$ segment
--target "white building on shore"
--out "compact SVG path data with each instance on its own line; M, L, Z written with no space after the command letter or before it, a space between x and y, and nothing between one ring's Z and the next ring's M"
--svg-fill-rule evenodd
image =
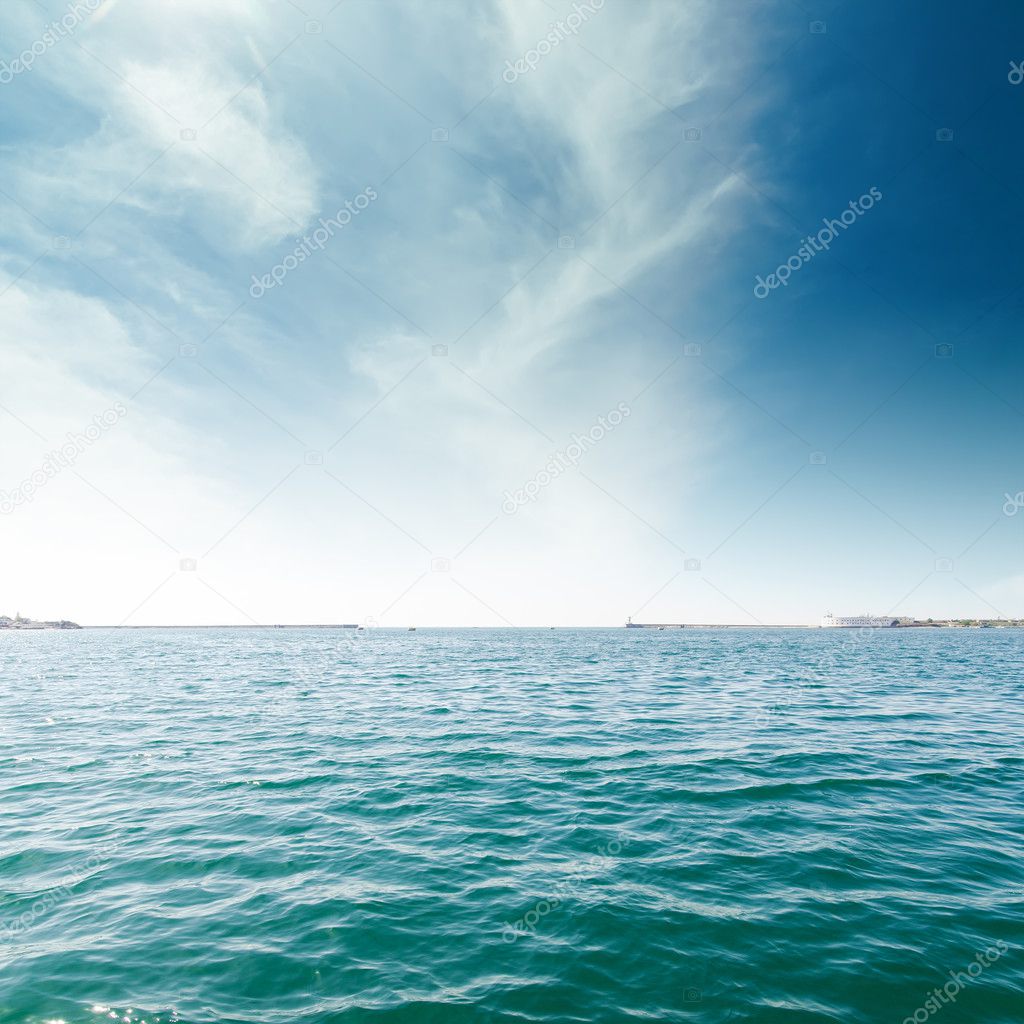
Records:
M901 621L897 618L864 615L860 616L838 616L829 613L822 617L821 628L886 628L899 626Z

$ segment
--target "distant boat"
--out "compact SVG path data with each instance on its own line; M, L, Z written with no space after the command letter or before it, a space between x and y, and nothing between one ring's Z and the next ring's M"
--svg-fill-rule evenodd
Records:
M416 631L416 627L410 627L409 626L408 631Z

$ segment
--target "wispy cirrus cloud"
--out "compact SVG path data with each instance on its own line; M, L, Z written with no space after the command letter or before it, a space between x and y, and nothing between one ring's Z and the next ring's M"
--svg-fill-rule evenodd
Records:
M90 536L119 569L96 587L70 547L59 556L70 587L101 610L39 609L40 613L114 622L129 610L138 620L277 616L275 602L305 619L556 622L569 607L576 621L608 621L608 608L677 601L682 555L723 550L718 591L683 571L696 618L735 617L729 572L743 580L742 544L782 528L773 516L853 517L848 498L812 490L807 450L828 447L829 426L807 427L814 403L852 428L883 403L867 373L856 394L821 386L823 366L844 384L865 342L854 317L824 330L844 340L793 357L804 332L783 303L755 320L744 308L766 234L788 226L786 207L804 194L778 182L810 135L796 107L774 110L786 82L830 44L792 5L606 2L527 74L507 82L501 72L573 9L569 1L267 5L144 0L107 5L0 94L10 113L0 145L6 235L0 256L0 311L12 326L0 346L26 386L0 386L0 404L50 428L128 396L129 415L81 472L114 503L87 488ZM630 421L510 522L500 501L598 415L625 401ZM378 198L327 245L254 302L251 279L282 262L316 224L368 187ZM16 526L25 549L84 522L72 499L77 478L66 473ZM11 4L0 15L11 49L33 38L40 19ZM38 463L40 439L16 425L8 476ZM904 594L924 575L909 556L884 578ZM197 558L199 570L147 596L180 557ZM887 192L886 211L857 235L860 246L909 200ZM203 603L191 592L207 582L234 603ZM799 282L811 296L826 283L817 266ZM889 497L859 488L901 519ZM30 560L11 571L31 588ZM138 591L139 608L124 608L126 590Z
M712 69L682 71L664 54L706 15L652 7L646 22L609 3L588 29L587 50L569 44L526 81L500 82L502 62L551 19L547 6L496 3L466 19L405 4L399 35L439 32L438 17L463 45L440 93L423 96L409 74L428 80L427 68L388 63L381 23L358 12L347 36L328 20L321 39L286 11L180 4L175 12L118 5L83 38L92 56L69 47L47 71L47 88L75 94L87 117L59 145L41 136L21 143L13 168L18 202L84 231L69 253L47 258L63 283L47 300L32 276L10 293L11 306L30 325L21 356L27 372L66 386L94 377L94 389L115 391L148 381L118 444L149 446L151 467L188 493L217 471L207 434L231 429L203 408L204 397L244 414L252 450L223 472L253 472L255 454L271 439L283 457L278 471L250 481L251 504L305 454L295 438L329 455L361 500L346 509L350 529L383 528L416 512L405 530L448 557L466 546L499 508L504 489L540 463L552 442L642 386L680 339L661 323L621 292L658 264L686 267L690 249L737 204L728 171L693 162L687 196L677 194L683 124L672 110L704 90ZM244 308L252 272L342 196L369 183L345 172L366 162L375 153L379 199L316 265L304 265L255 308ZM630 514L579 481L563 486L542 515L518 528L553 560L583 553L580 520L594 538ZM45 344L70 330L60 311L77 303L106 321L89 329L105 353L94 362L59 344L44 358ZM126 489L97 462L98 482L168 537L173 521L155 509L154 474ZM415 546L367 590L381 607L408 585L409 570L427 555ZM435 105L464 113L443 142L432 142L431 122L409 108ZM515 542L498 532L474 542L483 565L507 565ZM205 482L204 520L231 524L231 496ZM579 364L593 394L565 392L562 367ZM627 504L657 514L657 503L621 477ZM293 479L260 512L273 518L297 496ZM606 454L605 480L614 488L628 440ZM650 533L626 546L645 560L664 542ZM404 599L404 615L437 598L429 585ZM658 100L631 78L659 68ZM162 443L146 425L170 417L176 426ZM178 352L218 328L192 363ZM460 593L459 616L492 614ZM308 101L305 81L338 95ZM194 437L193 480L180 459ZM614 40L614 71L597 55ZM453 517L451 486L466 495ZM215 555L231 565L230 541ZM327 479L334 500L350 499ZM295 46L266 72L291 38Z

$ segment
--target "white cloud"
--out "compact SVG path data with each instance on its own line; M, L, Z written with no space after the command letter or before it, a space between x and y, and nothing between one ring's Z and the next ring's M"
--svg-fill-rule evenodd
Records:
M159 66L127 65L124 72L129 83L118 96L124 116L120 120L139 142L156 150L174 144L174 148L142 181L142 187L156 209L165 197L173 196L175 204L190 193L203 205L203 215L216 221L223 241L258 250L291 235L312 218L317 209L317 189L310 156L299 139L276 121L261 83L247 85L240 75L227 76L203 62ZM143 96L171 112L179 124L173 123ZM197 133L197 139L180 140L181 131Z
M381 201L330 251L405 310L403 289L442 324L466 327L536 262L562 229L580 234L577 251L556 250L456 347L450 335L426 339L401 326L383 304L340 279L324 256L217 335L218 368L249 398L270 390L327 445L389 390L434 342L452 342L449 358L432 358L382 402L338 448L328 464L361 498L310 466L262 500L304 454L238 396L182 365L161 377L89 464L96 485L180 550L171 551L107 501L68 477L7 526L20 548L8 575L32 613L118 622L187 555L200 554L236 521L245 522L202 563L199 577L175 577L132 621L245 621L195 585L200 576L260 620L354 619L383 612L437 555L453 558L500 510L503 491L537 472L555 448L645 383L683 342L578 256L631 289L651 272L699 265L709 235L738 214L730 173L674 157L637 183L684 126L641 89L569 42L533 74L495 92L453 137L501 180L501 188L438 147L426 151L381 192ZM109 5L88 43L124 80L68 49L68 67L51 69L56 85L90 105L98 120L82 137L21 148L18 193L40 210L58 196L64 214L82 224L165 148L172 146L84 236L83 259L98 264L142 306L152 299L175 330L207 330L244 298L249 275L237 271L238 255L274 246L318 213L321 191L341 173L322 141L335 128L329 97L313 112L299 109L288 77L248 79L288 38L296 21L246 5ZM716 414L690 385L647 395L628 428L602 444L585 465L619 500L608 499L577 475L558 481L529 509L486 530L447 575L432 575L393 607L388 621L494 623L496 610L516 623L608 621L608 609L644 599L673 549L628 510L662 525L691 499L678 481L715 441L700 432ZM106 301L32 278L0 301L25 345L0 354L29 384L20 398L48 433L155 371L178 344L113 295ZM706 62L681 68L674 56L679 40L699 32L703 9L654 3L641 18L608 2L584 40L634 80L657 78L659 98L671 107L715 86ZM481 97L479 69L492 64L496 81L506 59L544 34L552 13L541 3L527 11L510 1L473 20L472 81L450 105L468 111ZM344 126L349 149L374 144L377 109ZM560 223L551 230L506 194L519 189L528 176L530 204ZM414 36L433 8L405 5L402 32ZM37 456L38 440L22 438L11 472ZM639 423L657 431L657 448L636 444ZM343 60L322 45L306 55L319 63ZM666 450L673 452L673 487L665 487ZM445 68L447 89L460 86L459 68ZM62 608L46 602L56 588L67 597ZM424 551L388 519L423 541Z
M101 26L90 22L86 52L67 40L38 71L91 110L94 128L55 150L52 140L20 146L14 172L31 208L44 210L60 195L68 234L89 221L129 183L132 189L119 202L136 205L151 216L179 217L188 214L214 245L252 250L275 244L307 222L318 208L317 177L311 155L286 122L287 112L269 102L266 84L255 76L271 59L254 40L254 34L273 36L273 20L239 4L219 6L214 24L196 40L193 34L211 15L198 4L160 4L148 0L134 8L104 6L97 14L113 13ZM182 138L182 132L197 132L197 139Z

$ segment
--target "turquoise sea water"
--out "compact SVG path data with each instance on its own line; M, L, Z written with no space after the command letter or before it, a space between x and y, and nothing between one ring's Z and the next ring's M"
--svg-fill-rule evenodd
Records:
M0 633L0 1022L435 1022L901 1022L907 1019L1017 1024L1024 1019L1024 631L486 630L346 632L310 629Z

